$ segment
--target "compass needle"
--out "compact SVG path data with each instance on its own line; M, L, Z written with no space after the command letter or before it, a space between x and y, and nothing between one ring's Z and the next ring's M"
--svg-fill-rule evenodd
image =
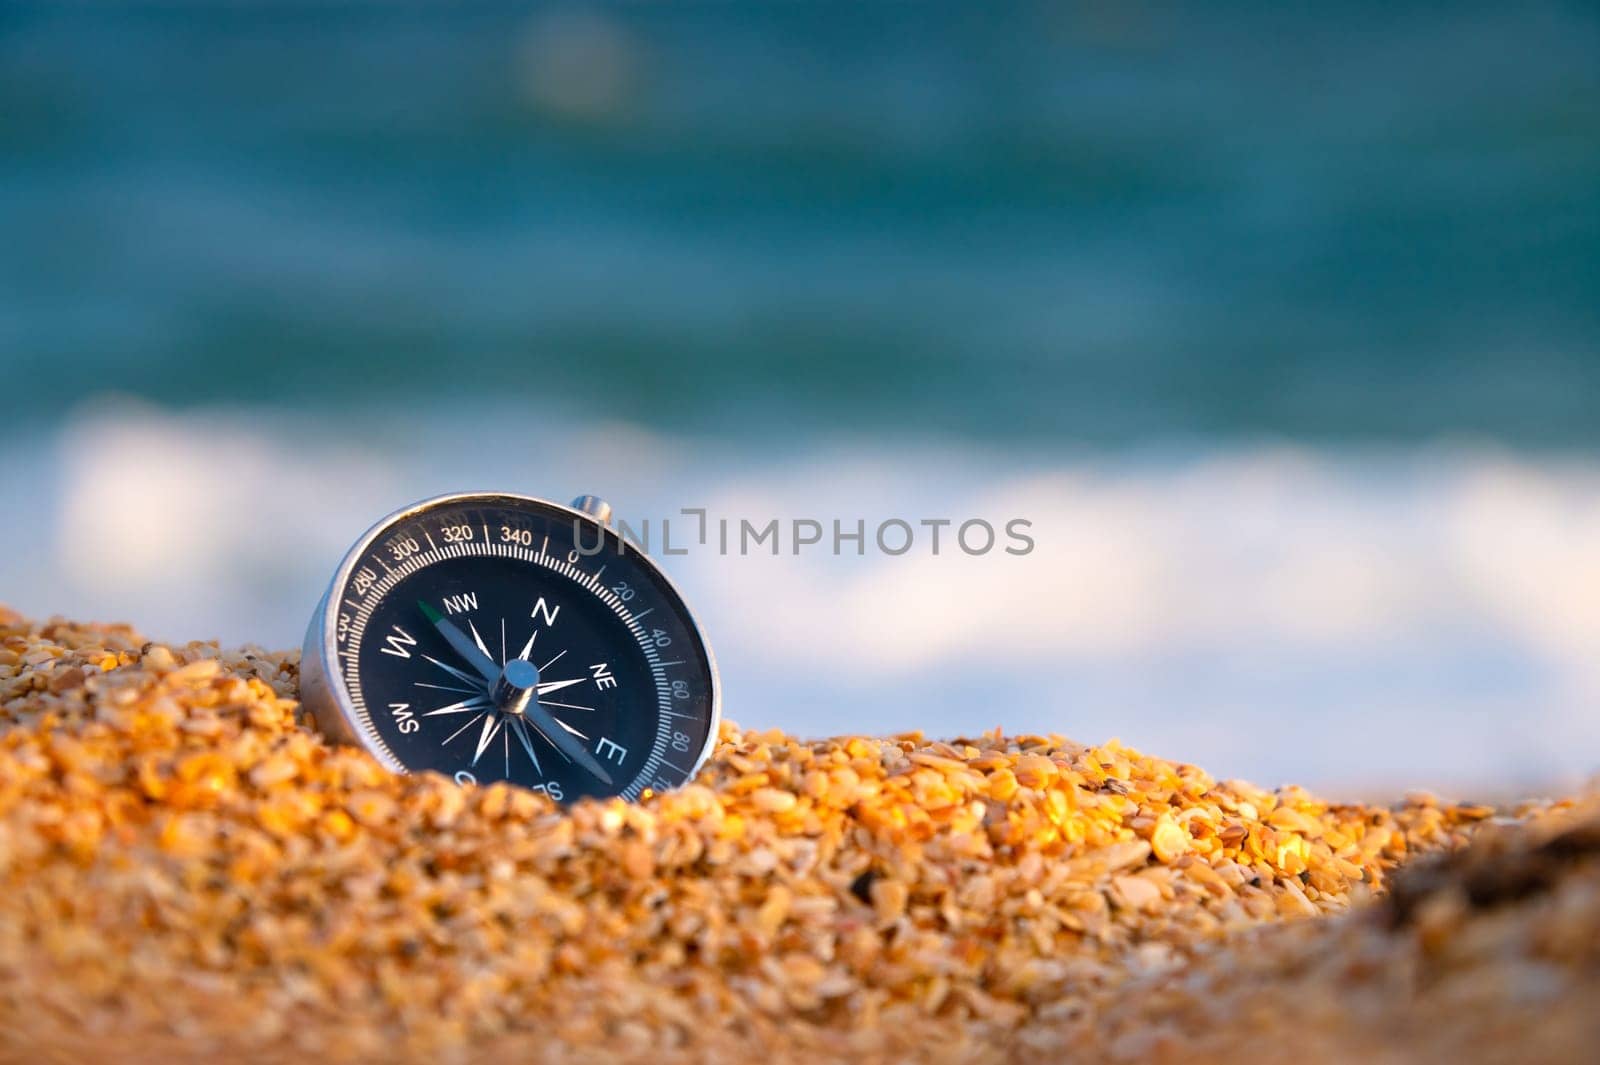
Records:
M413 505L377 523L346 554L310 627L301 663L301 699L313 722L332 739L359 745L393 771L442 773L463 786L493 781L540 790L559 803L585 797L632 799L683 784L708 754L717 736L719 701L715 668L694 617L654 562L642 552L626 551L608 521L609 507L589 496L568 507L517 495L485 492L443 496Z
M518 719L513 719L511 731L514 732L533 765L536 772L543 778L544 774L536 753L527 734L527 726L525 721Z
M485 650L481 650L481 640L475 642L467 637L457 625L447 619L425 601L417 600L417 606L428 620L443 637L457 655L478 671L484 680L492 684L498 676L499 670Z
M561 747L557 745L553 739L537 726L529 724L529 727L548 743L560 754L563 760L570 764L574 761L567 752Z

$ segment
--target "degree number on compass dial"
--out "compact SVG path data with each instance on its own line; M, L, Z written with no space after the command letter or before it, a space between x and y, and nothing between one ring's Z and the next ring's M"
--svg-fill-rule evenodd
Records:
M344 562L322 610L323 642L335 649L327 670L346 733L396 770L441 772L465 784L510 781L567 802L586 795L632 798L682 785L699 766L716 735L715 667L694 620L674 588L647 557L587 514L536 499L488 494L445 497L400 512L371 531Z

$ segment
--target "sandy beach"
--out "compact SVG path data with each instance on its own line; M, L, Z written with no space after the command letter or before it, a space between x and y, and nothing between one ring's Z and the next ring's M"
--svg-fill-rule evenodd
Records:
M1287 6L249 2L7 5L0 17L0 618L0 1062L233 1062L1114 1065L1600 1063L1600 136L1600 5Z
M1600 988L1600 810L1591 796L1491 807L1414 795L1391 805L1333 804L1294 788L1268 791L1121 747L998 733L964 739L838 737L814 742L725 724L717 752L692 786L633 806L618 801L563 807L508 786L463 789L435 776L391 777L363 753L330 747L298 721L296 654L150 643L130 627L0 618L0 1054L7 1060L273 1060L310 1055L326 1060L589 1060L602 1051L621 1060L1092 1061L1269 1060L1585 1061L1599 1031L1590 1006Z

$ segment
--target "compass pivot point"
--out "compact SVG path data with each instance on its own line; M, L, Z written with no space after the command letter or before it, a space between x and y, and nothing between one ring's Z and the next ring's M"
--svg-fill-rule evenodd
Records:
M491 700L501 712L519 716L524 715L530 702L536 698L539 681L539 670L529 660L517 658L507 661L491 692Z

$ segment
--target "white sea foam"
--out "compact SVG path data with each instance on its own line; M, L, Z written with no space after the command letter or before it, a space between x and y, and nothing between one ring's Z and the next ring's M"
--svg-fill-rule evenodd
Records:
M45 443L9 442L0 475L0 598L30 613L129 619L156 635L293 645L339 556L361 530L393 507L437 491L494 486L560 499L590 491L607 496L633 525L675 516L674 543L692 540L680 507L705 507L711 519L865 521L869 532L883 519L1029 519L1034 551L966 556L945 537L941 552L834 557L826 547L723 556L705 548L662 560L704 618L722 666L729 715L742 723L811 733L918 728L940 735L1002 726L1123 740L1227 774L1337 788L1539 783L1594 771L1600 742L1600 464L1466 449L1345 455L1288 448L1030 459L954 446L840 442L748 450L568 419L521 430L518 419L465 411L402 428L374 421L349 429L246 410L182 414L116 405L89 409Z

